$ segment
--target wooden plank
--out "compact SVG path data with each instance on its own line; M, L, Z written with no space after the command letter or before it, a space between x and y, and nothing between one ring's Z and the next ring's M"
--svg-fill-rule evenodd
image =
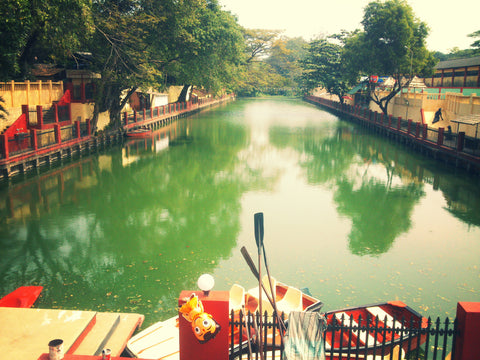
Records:
M64 352L67 353L83 335L94 322L96 313L91 311L77 311L45 309L15 308L0 308L0 354L7 354L10 359L28 359L35 358L40 354L48 350L48 344L51 340L59 338L64 341Z
M120 321L112 337L108 341L104 347L108 348L112 350L112 356L120 356L126 346L128 341L132 336L136 329L143 323L144 319L144 315L138 314L120 314Z
M96 321L95 325L79 346L72 354L94 355L95 353L106 336L114 326L116 319L120 318L118 314L104 313L96 313Z
M138 314L110 313L97 313L97 321L93 329L74 353L78 355L100 355L103 348L109 348L112 352L112 356L120 356L125 348L128 341L135 331L142 323L144 319L144 315Z

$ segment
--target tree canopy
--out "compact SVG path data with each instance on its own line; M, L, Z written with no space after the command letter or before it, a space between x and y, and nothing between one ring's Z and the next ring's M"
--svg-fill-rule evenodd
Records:
M425 23L416 18L411 8L405 0L372 1L365 8L362 22L363 30L357 30L349 33L345 31L332 37L341 43L339 45L329 42L324 39L312 41L309 48L309 57L307 62L303 62L304 74L311 83L307 82L310 87L317 84L325 87L334 94L345 88L355 78L374 75L381 76L392 76L395 80L395 84L388 92L378 91L373 83L369 88L369 98L379 106L386 114L389 101L404 87L409 85L414 75L426 76L432 74L435 61L433 54L426 49L425 40L428 34L428 28ZM309 73L313 76L308 78Z

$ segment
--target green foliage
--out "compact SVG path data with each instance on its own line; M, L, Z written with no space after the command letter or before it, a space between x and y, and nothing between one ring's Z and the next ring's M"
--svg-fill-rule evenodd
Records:
M245 46L245 59L242 73L237 84L236 93L241 96L257 96L265 94L270 95L286 95L290 96L297 93L298 85L295 79L300 75L301 70L297 62L303 55L303 48L305 41L301 38L294 38L280 37L280 32L276 30L244 29Z
M308 44L306 56L300 62L303 69L302 78L302 83L305 90L308 91L318 87L323 87L330 93L338 96L340 101L343 102L343 97L355 82L356 78L356 74L349 72L346 63L343 59L343 48L338 44L336 44L324 38L320 38L312 41Z
M349 67L365 75L392 76L396 81L395 85L387 95L381 95L372 88L370 94L370 99L380 106L383 112L387 113L388 103L403 87L408 86L414 75L427 76L432 75L436 61L432 53L426 49L425 40L428 34L428 28L426 24L415 17L412 9L405 0L390 0L382 2L378 1L369 3L365 9L362 23L364 30L351 33L339 37L343 41L345 49L344 57Z
M2 38L0 45L0 79L4 80L11 79L18 79L22 80L31 76L30 71L34 63L56 63L63 62L72 53L79 50L86 39L91 35L93 31L89 0L52 0L38 1L16 0L3 0L0 9L0 31Z
M480 30L477 31L468 35L470 37L475 38L479 38L479 39L475 40L470 46L474 48L475 48L475 53L480 53L480 35Z

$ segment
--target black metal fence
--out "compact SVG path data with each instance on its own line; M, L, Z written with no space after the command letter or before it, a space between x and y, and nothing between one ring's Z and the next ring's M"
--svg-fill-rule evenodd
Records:
M455 353L455 337L458 332L456 319L452 321L448 318L432 320L430 317L420 324L409 321L394 318L387 328L384 321L377 317L367 316L366 319L338 318L333 315L329 315L324 317L328 324L323 334L325 359L329 360L388 359L396 360L393 354L399 353L398 360L405 358L411 360L443 360L450 354L452 360ZM230 320L230 359L261 359L260 348L264 353L263 359L281 359L284 351L283 335L285 335L275 314L270 314L265 313L260 324L260 313L244 314L240 312L232 312ZM259 343L259 331L262 331L262 347ZM282 313L282 317L288 327L288 320L284 319Z

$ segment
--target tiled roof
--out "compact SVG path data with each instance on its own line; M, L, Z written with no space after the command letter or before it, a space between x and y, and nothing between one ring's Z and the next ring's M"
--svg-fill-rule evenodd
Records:
M435 68L436 69L444 69L459 68L469 66L476 66L480 65L480 56L479 56L474 57L461 59L457 59L444 61L439 62Z

